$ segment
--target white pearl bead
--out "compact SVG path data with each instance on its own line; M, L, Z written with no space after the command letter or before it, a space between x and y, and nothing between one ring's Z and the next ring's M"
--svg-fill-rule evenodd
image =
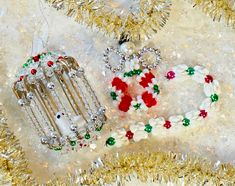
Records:
M121 52L126 54L129 55L133 54L135 52L136 48L135 44L131 42L126 42L122 44L121 43L120 50Z

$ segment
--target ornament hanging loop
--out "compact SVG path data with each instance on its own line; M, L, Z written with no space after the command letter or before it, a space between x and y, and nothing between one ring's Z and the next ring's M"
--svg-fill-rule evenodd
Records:
M161 54L159 49L157 49L149 47L145 47L141 49L138 53L139 58L139 62L140 66L142 66L144 68L148 68L149 70L157 68L157 67L161 62ZM147 64L145 59L143 57L145 53L148 53L146 52L154 53L154 54L156 57L154 62L149 64Z
M149 47L145 47L140 50L138 51L140 52L135 52L135 46L133 43L129 42L124 42L120 47L120 49L119 49L112 47L107 48L105 52L104 53L104 57L105 67L110 70L114 73L123 71L128 62L132 61L133 60L137 60L137 62L140 66L140 67L149 69L150 70L157 68L157 67L161 62L161 54L159 49L157 49ZM119 64L116 66L111 65L110 62L110 56L112 52L119 56L120 57ZM144 55L147 53L153 53L155 56L155 58L153 62L149 63L146 62L146 59L144 59Z
M124 67L126 59L126 56L117 49L114 48L114 47L110 47L106 49L104 53L104 57L105 67L110 70L114 73L122 71ZM110 64L110 56L112 52L116 54L120 57L119 64L115 67Z

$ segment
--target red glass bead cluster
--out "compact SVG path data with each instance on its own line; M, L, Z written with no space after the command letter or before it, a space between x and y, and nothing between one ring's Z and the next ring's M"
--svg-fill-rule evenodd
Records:
M130 109L131 103L134 99L131 96L129 92L129 87L127 83L119 77L115 77L112 81L112 87L115 87L116 92L117 91L121 91L121 100L118 106L119 110L126 112ZM149 108L156 105L157 103L157 101L153 94L148 92L149 91L144 91L141 95L141 97L146 106ZM139 86L140 84L143 88L147 88L152 81L153 77L154 78L156 77L150 72L146 72L139 82ZM117 100L117 95L115 92L111 92L113 100L116 100ZM136 74L136 73L133 75L139 75L142 73ZM139 107L135 110L139 109L141 104L139 104ZM113 98L114 93L115 93L115 99ZM126 74L125 77L127 77ZM142 72L141 70L140 72ZM132 77L131 75L130 77Z

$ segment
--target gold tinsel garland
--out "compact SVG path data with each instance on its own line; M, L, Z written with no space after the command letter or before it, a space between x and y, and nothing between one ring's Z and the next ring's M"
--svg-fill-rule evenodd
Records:
M66 180L60 180L60 179L52 181L49 185L60 185L66 182L71 185L75 184L82 185L101 185L115 183L118 185L134 179L138 179L146 183L152 182L163 183L171 182L175 184L180 183L184 185L203 185L207 183L210 185L235 185L235 168L228 164L213 164L205 160L195 158L191 158L180 154L160 152L155 152L151 153L139 153L123 154L120 156L109 156L100 161L100 168L91 168L90 171L85 171L76 176L69 175Z
M96 27L100 30L109 35L114 35L115 38L120 39L128 39L133 41L146 39L150 37L162 27L164 26L169 15L171 3L171 0L139 0L139 8L136 14L130 12L126 15L122 15L114 11L111 7L107 6L106 1L86 0L45 0L49 3L54 7L58 9L66 10L66 15L70 17L74 17L77 22L84 23L91 27Z
M25 161L24 153L21 148L19 144L19 142L14 135L10 132L8 128L7 129L6 119L3 114L3 112L0 106L0 185L32 185L33 181L31 178L31 171L29 170L27 166L28 166L26 159Z
M224 19L227 23L229 25L235 28L235 2L232 0L192 0L196 7L197 6L201 7L204 12L212 17L214 21L219 21L222 19Z
M95 27L109 35L114 35L118 39L122 39L123 36L133 41L142 40L146 39L150 37L162 27L164 26L169 16L170 11L171 1L169 0L153 0L149 1L145 0L140 0L139 5L139 13L136 15L130 13L126 16L118 15L110 8L104 3L106 1L84 0L44 0L56 8L66 10L66 15L70 17L74 17L77 22L84 23L91 27ZM230 25L235 29L235 2L232 0L190 0L194 5L200 7L205 13L210 15L215 21L219 21L223 19ZM156 11L154 8L157 6L162 7L161 11ZM149 6L145 6L148 1Z

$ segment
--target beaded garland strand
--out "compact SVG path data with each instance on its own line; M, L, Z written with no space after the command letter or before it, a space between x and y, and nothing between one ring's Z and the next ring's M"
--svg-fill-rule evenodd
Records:
M206 97L202 102L198 109L187 112L185 115L178 115L172 116L167 119L163 117L151 118L146 125L142 122L130 125L128 129L124 128L119 128L116 132L112 133L110 137L106 141L106 146L115 146L119 147L123 145L127 144L132 141L137 142L143 139L147 139L150 133L154 136L159 134L159 131L163 129L163 128L168 129L176 129L181 126L186 127L192 126L197 121L207 118L209 110L214 107L219 99L219 95L220 91L219 82L212 77L207 69L200 66L190 67L186 67L188 66L183 64L173 67L172 70L168 71L166 75L166 79L171 81L175 79L181 78L189 78L200 84L202 84L204 88L204 93Z

